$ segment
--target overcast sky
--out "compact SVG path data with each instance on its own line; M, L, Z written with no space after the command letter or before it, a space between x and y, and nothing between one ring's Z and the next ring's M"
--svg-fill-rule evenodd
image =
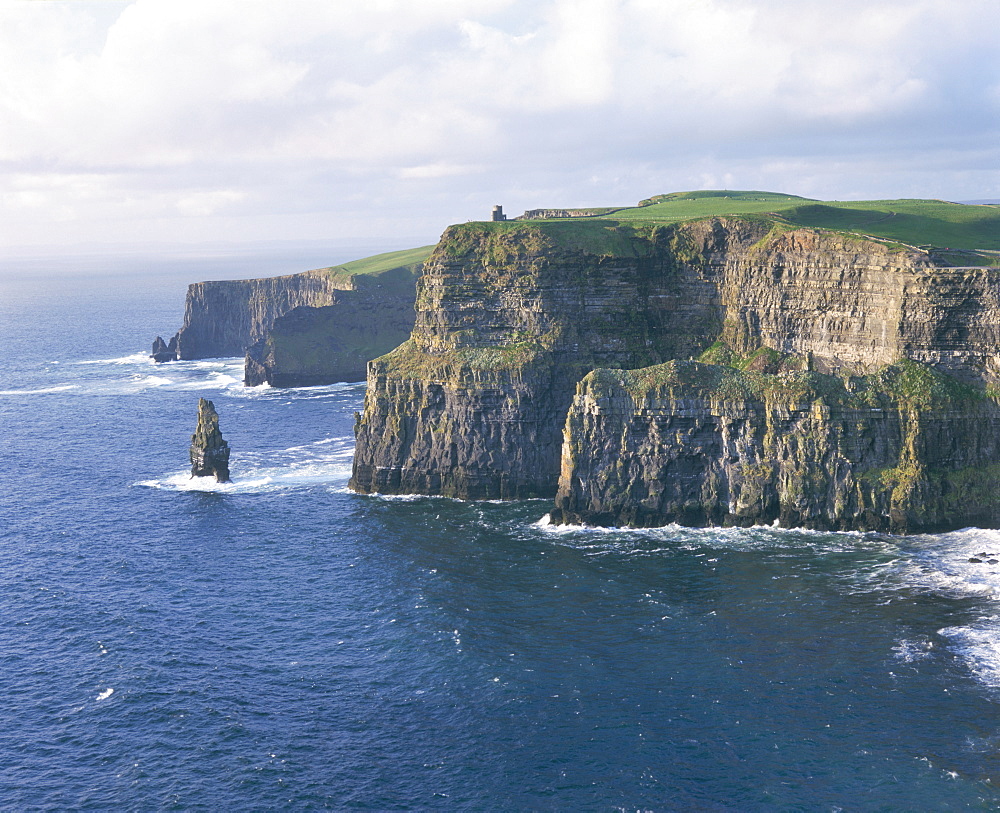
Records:
M155 243L169 245L286 240L434 241L448 223L484 218L500 202L509 214L546 206L631 204L654 193L703 188L764 189L826 199L930 197L958 200L1000 197L1000 4L995 0L293 0L131 0L0 0L0 248Z

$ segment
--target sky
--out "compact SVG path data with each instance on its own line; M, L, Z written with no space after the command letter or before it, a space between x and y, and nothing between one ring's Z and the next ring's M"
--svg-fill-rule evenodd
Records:
M1000 198L1000 4L995 0L297 0L281 3L271 0L0 0L0 251L70 252L85 247L248 245L264 242L353 241L399 247L434 242L448 224L487 218L494 203L513 216L528 208L633 204L654 194L693 189L762 189L831 200L913 197L958 200Z

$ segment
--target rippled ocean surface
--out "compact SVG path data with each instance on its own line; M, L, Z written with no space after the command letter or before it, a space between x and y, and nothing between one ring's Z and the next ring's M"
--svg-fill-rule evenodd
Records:
M363 383L290 390L242 387L238 358L155 365L144 356L154 335L177 329L187 278L110 275L0 278L0 808L13 809L718 810L987 810L1000 804L1000 564L969 563L971 555L1000 553L1000 532L971 529L939 536L820 534L775 529L612 531L551 528L545 500L506 504L357 496L346 489ZM233 484L221 486L188 478L187 449L200 395L214 400L233 453Z

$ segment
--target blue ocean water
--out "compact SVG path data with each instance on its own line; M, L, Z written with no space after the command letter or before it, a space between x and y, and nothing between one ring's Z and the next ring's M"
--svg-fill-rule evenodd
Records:
M1000 553L1000 532L970 529L947 535L907 537L808 533L776 529L609 531L547 527L545 500L508 504L358 496L346 490L362 383L293 390L243 389L238 358L155 365L144 355L153 336L179 326L187 276L133 273L6 276L0 283L0 807L6 809L727 810L995 810L1000 795L1000 565L968 563L972 553ZM187 477L187 449L199 395L214 399L233 452L234 483L222 487Z

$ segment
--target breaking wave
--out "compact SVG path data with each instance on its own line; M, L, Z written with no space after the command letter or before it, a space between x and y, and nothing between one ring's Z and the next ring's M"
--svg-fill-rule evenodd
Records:
M67 363L68 368L76 368L72 383L32 386L28 380L23 385L0 391L0 395L14 396L70 393L77 396L98 395L135 395L147 392L176 392L213 390L222 395L240 398L318 398L331 397L347 390L363 386L363 382L340 382L330 385L298 388L276 389L267 385L244 387L244 358L238 357L179 361L157 364L145 353L140 352L114 358L77 360ZM54 360L50 365L60 364Z
M0 395L6 396L29 395L39 395L61 393L80 388L79 385L71 384L62 385L32 389L22 389L0 390Z
M168 473L156 478L137 482L135 486L182 492L199 492L225 494L253 494L293 488L306 488L320 486L344 488L350 476L354 445L353 437L325 438L316 442L267 453L257 453L235 456L231 462L232 481L221 484L211 477L192 477L188 471Z

